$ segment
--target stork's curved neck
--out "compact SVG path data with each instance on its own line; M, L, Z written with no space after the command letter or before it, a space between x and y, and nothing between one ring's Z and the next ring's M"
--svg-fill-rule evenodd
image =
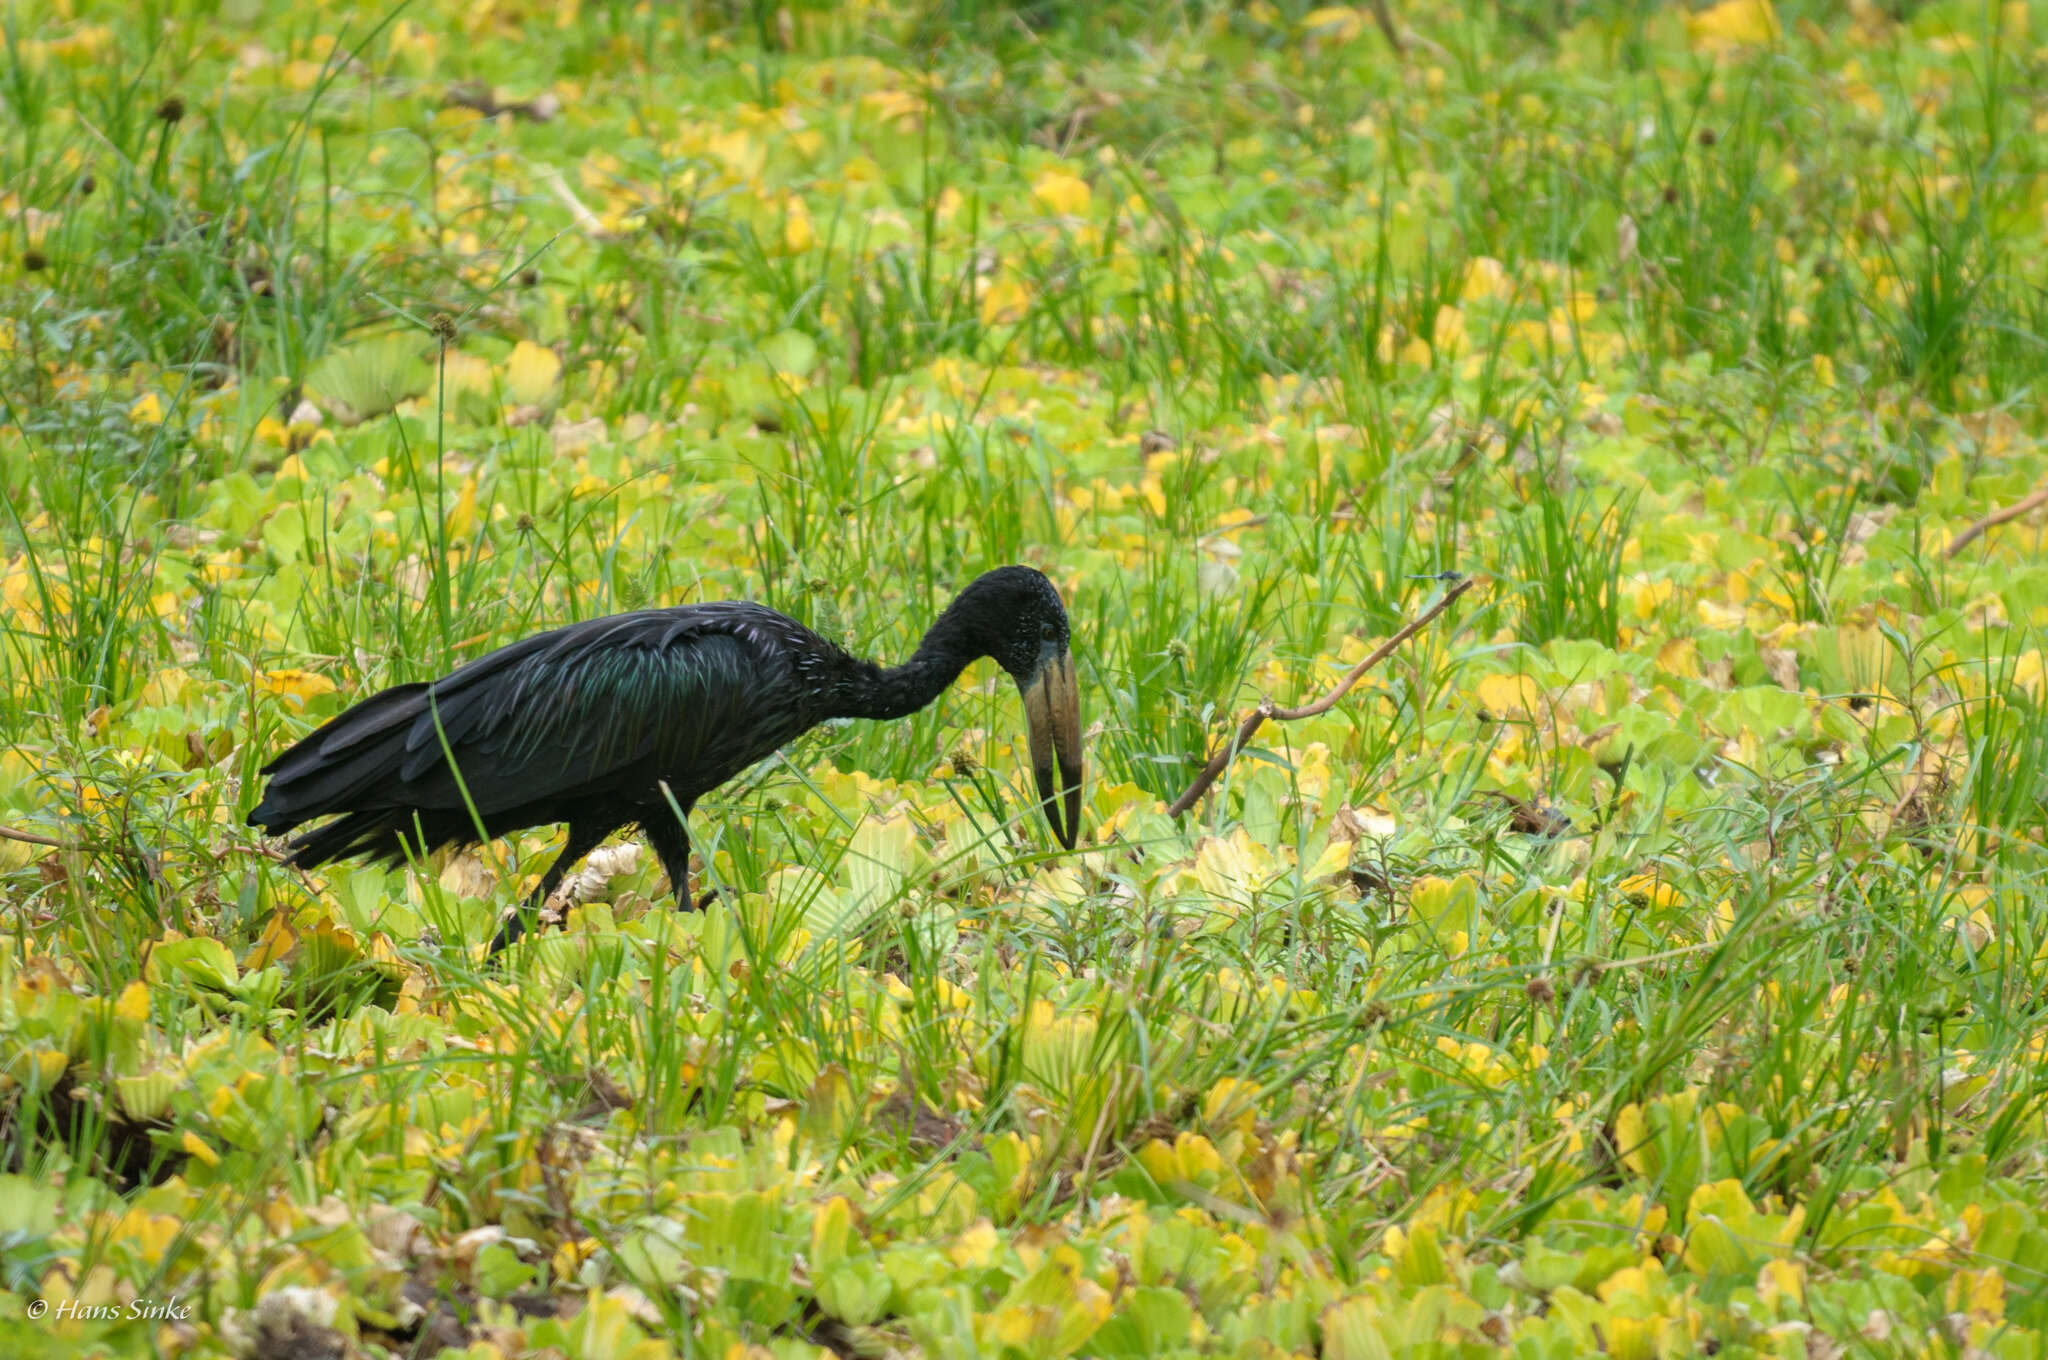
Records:
M986 654L969 641L964 621L950 609L933 624L910 659L900 666L885 668L861 661L842 690L841 716L877 719L898 719L927 707L954 682L969 664Z

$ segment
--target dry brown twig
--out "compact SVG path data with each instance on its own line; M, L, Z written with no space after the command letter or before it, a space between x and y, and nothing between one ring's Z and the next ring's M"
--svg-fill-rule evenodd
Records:
M504 112L537 123L548 123L561 112L561 100L551 92L545 92L531 100L519 101L502 99L489 87L475 82L452 86L443 97L443 107L468 109L490 119Z
M133 852L113 843L98 839L69 841L0 824L0 839L49 848L59 851L92 854L114 853L121 854ZM263 845L245 846L230 847L245 853L254 853L278 863L289 863L290 852Z
M0 839L61 850L74 850L82 848L76 844L36 833L0 825Z
M1992 528L2023 516L2038 508L2048 504L2048 484L2044 484L2019 501L1990 513L1965 528L1949 545L1945 553L1945 558L1952 559L1969 544Z
M1375 22L1391 49L1397 53L1405 52L1406 46L1396 25L1387 0L1371 0L1370 7Z
M619 236L603 226L601 219L577 196L557 169L552 166L540 166L538 173L541 180L567 208L577 228L592 239L602 242L619 240Z
M1357 663L1330 693L1306 705L1292 708L1279 708L1269 698L1244 716L1234 737L1219 749L1167 811L1171 816L1180 817L1204 795L1266 720L1293 721L1320 715L1335 706L1363 676L1398 650L1404 643L1424 629L1476 584L1476 578L1466 576L1453 583L1444 595Z

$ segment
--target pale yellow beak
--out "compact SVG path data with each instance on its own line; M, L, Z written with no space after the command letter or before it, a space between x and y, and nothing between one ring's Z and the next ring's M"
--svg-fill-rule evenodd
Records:
M1028 729L1028 742L1035 779L1046 817L1058 841L1071 850L1078 840L1083 771L1079 701L1071 654L1063 649L1046 660L1029 680L1020 682ZM1059 791L1064 787L1064 817L1062 821ZM1054 783L1056 757L1060 784Z

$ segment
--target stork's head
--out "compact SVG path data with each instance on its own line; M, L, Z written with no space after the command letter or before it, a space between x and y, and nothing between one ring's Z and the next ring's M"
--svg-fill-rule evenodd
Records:
M1082 776L1079 702L1070 647L1070 623L1058 590L1044 573L1032 567L1005 566L983 574L964 590L949 612L958 613L978 646L1014 677L1024 700L1030 755L1045 815L1061 845L1071 849L1078 839ZM1064 791L1064 821L1059 795Z

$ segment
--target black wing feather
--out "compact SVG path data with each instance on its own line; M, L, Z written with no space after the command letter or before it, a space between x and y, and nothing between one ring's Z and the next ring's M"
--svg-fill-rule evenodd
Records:
M733 604L646 611L589 621L528 638L469 663L437 681L396 687L365 700L309 735L265 767L272 780L249 820L276 835L323 815L348 813L366 829L351 837L333 823L304 838L348 842L379 835L395 815L465 811L463 789L484 818L545 805L614 782L624 796L653 791L656 779L686 778L695 787L674 790L682 798L718 784L812 725L817 719L791 685L794 646L810 636L787 618L756 606Z

